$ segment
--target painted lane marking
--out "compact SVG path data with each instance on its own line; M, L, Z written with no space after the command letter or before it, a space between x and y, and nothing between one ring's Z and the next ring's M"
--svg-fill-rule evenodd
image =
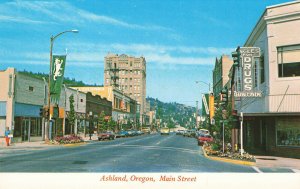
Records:
M255 171L259 173L263 173L259 168L255 166L251 166Z

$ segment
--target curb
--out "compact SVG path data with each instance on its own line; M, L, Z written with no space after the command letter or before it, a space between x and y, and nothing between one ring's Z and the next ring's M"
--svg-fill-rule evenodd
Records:
M69 144L65 144L62 146L67 147L74 147L78 146L87 145L87 143L85 142L80 142L82 143Z
M203 147L201 148L205 157L212 160L225 162L230 163L241 165L252 166L256 165L256 163L254 162L245 161L241 160L234 160L226 158L214 157L208 156L203 148Z

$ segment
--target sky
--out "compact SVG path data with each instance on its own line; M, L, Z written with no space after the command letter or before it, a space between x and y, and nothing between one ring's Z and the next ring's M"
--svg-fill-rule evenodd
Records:
M67 54L65 76L90 84L103 84L104 58L108 53L125 54L138 57L144 56L147 62L146 89L147 96L155 98L165 102L175 102L195 106L197 101L201 102L201 94L208 92L208 83L212 83L212 71L215 63L215 59L224 54L230 55L237 46L242 46L267 6L288 2L287 0L142 0L79 0L37 1L12 1L0 0L0 69L4 70L10 67L14 67L18 70L49 73L49 59L50 37L67 30L77 29L80 33L65 33L54 40L53 54Z

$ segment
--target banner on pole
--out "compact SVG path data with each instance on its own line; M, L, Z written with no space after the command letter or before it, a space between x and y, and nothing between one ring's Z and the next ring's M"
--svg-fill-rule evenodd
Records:
M208 104L209 100L209 94L203 94L202 97L202 116L210 115L209 114L209 108Z
M63 82L64 74L66 59L66 55L53 55L52 60L51 80L50 83L50 91L51 101L54 103L58 104L59 102L62 84Z

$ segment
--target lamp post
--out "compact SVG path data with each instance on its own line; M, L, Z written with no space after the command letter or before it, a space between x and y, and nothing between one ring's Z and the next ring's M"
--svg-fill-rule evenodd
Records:
M208 86L208 91L210 94L211 88L210 83L209 83L202 81L195 81L196 84L200 83L204 84ZM198 114L197 116L198 110L198 101L196 101L197 103L196 117L196 123L197 125L197 120Z
M93 117L93 113L91 110L89 113L90 120L89 125L89 135L90 139L88 140L91 140L92 133L92 129Z
M47 127L45 130L45 135L46 133L45 139L46 141L49 140L49 132L52 132L48 130L48 127L50 127L50 122L51 118L50 111L51 98L50 87L51 82L52 68L52 53L54 40L61 35L68 32L77 33L80 31L73 29L75 30L67 30L57 34L58 35L52 36L51 35L50 42L50 66L48 82L48 110L49 114Z
M203 81L194 81L197 83L195 84L202 83L208 86L209 87L208 89L209 93L211 89L210 84L211 83L207 83Z

